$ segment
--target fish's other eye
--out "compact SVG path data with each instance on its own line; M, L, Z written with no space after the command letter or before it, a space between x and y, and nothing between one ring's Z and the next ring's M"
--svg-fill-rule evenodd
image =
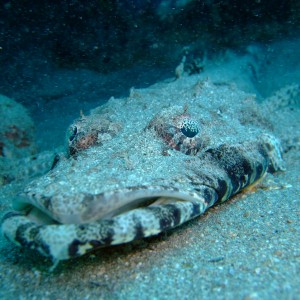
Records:
M109 141L115 137L122 128L122 125L111 120L110 117L105 115L95 113L88 116L84 116L74 121L74 123L69 126L67 133L67 141L68 153L73 156L82 151L94 146L101 146Z

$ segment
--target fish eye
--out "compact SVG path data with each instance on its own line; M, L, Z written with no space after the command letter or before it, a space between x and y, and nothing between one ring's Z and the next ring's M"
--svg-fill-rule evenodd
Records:
M195 137L199 132L199 124L194 120L189 118L185 118L181 121L180 128L181 131L186 137L191 138Z

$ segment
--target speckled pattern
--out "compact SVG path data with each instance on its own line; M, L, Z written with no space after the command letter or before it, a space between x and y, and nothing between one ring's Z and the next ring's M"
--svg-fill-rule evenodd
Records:
M261 179L266 173L284 169L279 141L268 133L267 118L260 110L253 96L242 92L223 83L214 84L208 81L200 81L196 78L187 80L183 77L175 82L159 84L144 90L131 90L130 96L125 99L111 99L107 104L92 111L90 116L85 116L71 126L68 145L68 156L62 155L54 169L44 176L31 182L20 196L14 200L15 211L9 213L3 218L2 231L8 239L20 246L30 248L50 257L56 262L78 256L100 247L119 244L154 235L177 226L200 215L217 202L222 202ZM244 117L245 113L251 116L246 122ZM104 122L99 125L99 119Z

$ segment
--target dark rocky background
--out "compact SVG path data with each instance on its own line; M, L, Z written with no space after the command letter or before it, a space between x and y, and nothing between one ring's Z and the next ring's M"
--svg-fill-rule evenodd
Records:
M189 51L199 56L205 54L211 56L221 53L227 49L236 49L243 50L244 46L254 42L269 43L283 38L298 35L300 27L300 5L298 0L255 0L225 0L179 1L172 0L164 1L159 0L151 1L102 1L84 1L80 0L66 1L48 1L12 0L2 2L0 9L0 62L1 66L0 83L1 93L9 93L11 89L29 84L43 72L47 72L52 68L85 68L106 73L138 65L147 67L169 70L180 61L185 47L189 47Z

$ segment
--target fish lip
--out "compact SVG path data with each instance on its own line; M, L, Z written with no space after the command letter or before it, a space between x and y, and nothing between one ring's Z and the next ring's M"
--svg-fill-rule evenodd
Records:
M46 199L47 207L38 201L40 196L45 201L44 195L35 196L35 200L32 193L24 194L16 201L15 209L19 211L26 211L27 217L32 218L43 223L43 215L48 224L50 217L54 223L67 224L81 224L95 222L105 219L109 219L116 216L137 208L144 207L151 205L160 198L170 201L195 201L195 198L201 198L195 191L182 190L177 187L159 185L155 186L134 186L125 188L118 190L107 191L99 194L92 194L84 193L77 195L81 200L81 206L69 213L65 212L63 205L59 204L55 208L50 202L58 200L54 198ZM66 198L64 200L72 200L70 196L70 199ZM206 200L202 197L204 202Z

